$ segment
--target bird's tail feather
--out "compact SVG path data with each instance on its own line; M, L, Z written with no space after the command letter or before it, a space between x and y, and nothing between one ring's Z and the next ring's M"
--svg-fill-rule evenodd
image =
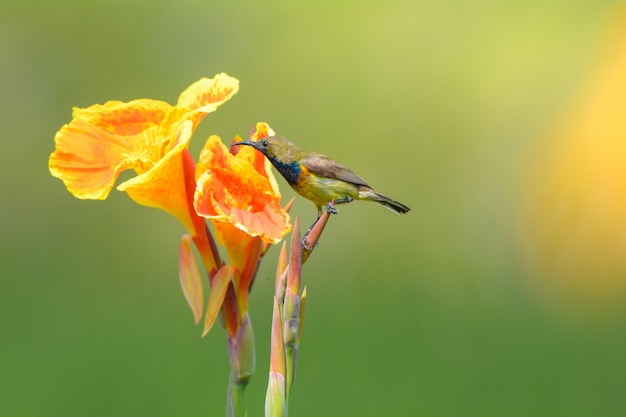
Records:
M401 214L406 213L410 211L409 207L397 201L390 198L371 189L361 189L359 192L359 198L366 200L373 201L383 206L393 212L397 214Z

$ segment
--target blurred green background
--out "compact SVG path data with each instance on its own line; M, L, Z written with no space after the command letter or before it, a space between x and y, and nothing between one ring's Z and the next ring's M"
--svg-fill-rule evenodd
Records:
M560 233L543 235L523 208L535 195L539 214L545 211L527 175L543 178L533 156L554 130L559 131L564 111L580 102L580 93L598 71L610 40L624 8L616 1L401 1L361 2L67 1L10 1L0 4L0 125L3 131L0 170L0 415L12 416L224 416L228 370L224 331L217 327L203 340L183 297L177 278L177 248L183 227L163 212L137 205L115 189L106 201L79 201L46 168L55 132L71 119L71 107L146 97L175 103L179 93L196 79L223 71L241 80L241 92L202 122L191 147L196 155L208 134L219 134L226 143L261 120L304 148L328 154L353 168L378 190L412 207L408 216L395 216L375 204L346 205L330 222L315 254L305 266L303 279L308 288L307 312L290 412L291 416L626 416L626 356L624 212L609 220L619 236L597 256L569 256L565 245L556 261L535 242L560 242ZM268 368L270 319L277 247L266 256L250 301L257 342L257 372L249 388L250 416L262 415ZM298 199L293 211L308 225L316 215L312 204ZM593 273L608 252L616 267ZM294 193L280 179L285 201ZM567 216L562 230L571 230Z

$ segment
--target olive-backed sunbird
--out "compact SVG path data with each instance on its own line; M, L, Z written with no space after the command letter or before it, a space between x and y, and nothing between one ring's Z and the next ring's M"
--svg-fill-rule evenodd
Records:
M243 141L234 143L234 145L248 145L263 153L294 190L303 197L313 202L317 209L319 218L323 209L334 200L335 204L346 203L356 200L363 200L376 202L396 213L406 213L411 209L401 203L375 191L359 176L351 170L325 155L299 149L291 142L281 136L269 136L256 141Z

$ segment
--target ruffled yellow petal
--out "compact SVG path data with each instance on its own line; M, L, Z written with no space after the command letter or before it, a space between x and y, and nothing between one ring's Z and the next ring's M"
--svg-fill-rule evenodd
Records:
M274 192L268 178L257 172L248 160L230 154L217 136L212 136L208 140L200 156L200 160L196 169L197 183L194 202L197 213L212 220L231 223L238 229L243 231L252 236L260 236L264 241L275 243L281 240L290 230L289 217L280 205L280 194Z
M136 100L130 103L110 102L103 105L95 105L85 109L74 109L74 119L58 131L55 137L55 151L50 155L49 166L51 174L64 182L68 190L76 197L86 199L103 199L107 197L119 174L126 169L132 168L139 172L146 170L149 165L160 158L158 153L163 152L156 139L159 118L163 117L169 106L165 103L151 100Z
M84 109L74 108L73 119L82 119L97 127L114 134L125 136L132 136L140 133L153 126L158 126L164 118L166 113L173 107L169 104L161 101L149 99L139 99L128 102L114 101L107 102L103 105L94 105Z
M162 126L164 132L168 130L173 123L180 120L192 120L194 129L207 114L213 112L238 92L239 86L238 80L223 73L219 73L213 78L203 78L190 85L186 90L182 92L175 107L167 114Z
M83 199L106 199L120 172L127 169L124 154L128 144L124 137L117 137L81 119L77 119L62 128L55 136L56 149L49 158L49 169L52 175L62 180L68 189L75 197Z
M180 124L188 120L192 122L192 131L204 116L232 97L238 90L239 84L237 80L225 74L218 74L212 79L203 78L186 89L180 96L177 106L173 107L167 103L158 100L140 99L128 102L110 101L102 105L94 105L84 109L74 108L73 120L55 135L55 150L49 160L49 168L52 175L63 180L68 190L79 199L103 199L107 197L120 173L128 168L140 175L148 172L177 145L176 138L181 128Z
M209 112L215 110L204 111L210 108L217 107L229 99L238 92L239 84L238 80L223 73L219 73L213 79L203 78L195 82L180 94L177 107L185 108L189 111L202 111Z
M174 146L147 171L119 185L118 190L127 192L131 198L139 204L162 209L179 219L190 232L194 230L194 223L190 212L191 206L187 196L187 189L193 193L194 181L194 163L186 148L191 138L192 130L191 120L179 125L179 129L173 141Z

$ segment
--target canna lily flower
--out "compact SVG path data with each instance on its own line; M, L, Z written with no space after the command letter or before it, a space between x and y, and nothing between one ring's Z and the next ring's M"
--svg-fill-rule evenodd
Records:
M217 240L227 251L230 264L235 269L230 296L225 295L226 299L225 314L226 327L231 337L241 327L248 309L248 295L261 257L265 249L264 243L278 243L291 229L289 216L280 205L280 193L269 162L253 149L236 146L236 141L229 151L216 135L207 140L196 168L197 184L194 201L195 210L198 214L211 220L214 226ZM257 131L251 136L254 141L274 133L266 123L257 123ZM205 322L205 334L213 323L209 320Z
M49 158L49 168L52 175L62 180L68 189L75 197L83 199L106 199L120 173L128 169L134 170L137 176L124 182L117 187L119 191L125 191L139 204L162 209L179 219L190 232L201 254L207 270L214 270L219 262L211 255L210 244L206 236L204 220L195 213L192 203L195 180L194 176L195 164L187 149L192 133L204 116L214 111L238 92L239 81L223 73L211 79L203 78L190 86L180 95L176 106L157 100L141 99L128 102L112 101L82 109L75 107L72 121L61 128L55 137L55 150Z

